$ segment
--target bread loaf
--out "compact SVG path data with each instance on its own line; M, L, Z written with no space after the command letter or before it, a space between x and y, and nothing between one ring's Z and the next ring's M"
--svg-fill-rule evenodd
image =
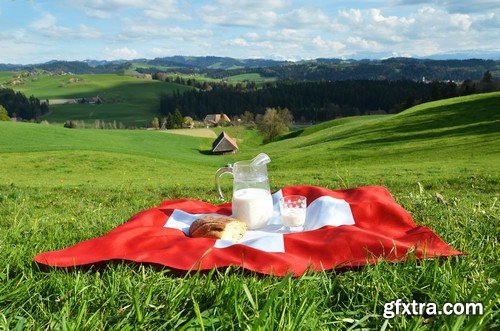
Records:
M191 225L189 231L189 235L194 238L210 238L228 240L235 242L241 239L247 230L247 226L244 222L234 218L222 216L205 216L194 221Z

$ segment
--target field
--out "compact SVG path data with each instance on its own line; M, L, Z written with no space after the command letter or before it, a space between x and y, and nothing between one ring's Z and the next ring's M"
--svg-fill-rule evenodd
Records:
M396 115L347 118L324 123L294 132L278 141L264 145L256 131L229 127L230 134L238 137L241 153L229 156L214 156L204 153L213 139L138 130L78 130L39 124L0 122L0 244L3 254L0 264L0 329L108 329L112 330L191 329L360 329L493 330L499 327L499 252L500 116L500 96L498 92L423 104ZM389 264L382 261L375 265L339 272L329 271L292 278L265 277L236 268L187 275L155 266L116 262L89 268L61 269L41 268L30 260L39 252L58 249L105 233L139 211L159 204L161 200L185 197L217 202L212 178L217 168L231 162L250 158L260 152L267 152L272 160L269 169L272 190L295 184L319 185L330 188L344 188L365 185L385 185L419 225L429 226L451 246L469 254L459 257ZM384 304L398 298L405 302L482 302L486 308L483 316L398 316L389 320L382 317ZM435 198L437 191L449 202L445 205ZM231 183L228 178L223 189L229 193Z
M220 82L225 81L234 85L235 84L246 81L251 82L255 82L257 86L261 86L263 83L268 82L276 81L276 77L266 77L262 76L258 73L251 73L229 76L223 79L211 78L204 75L198 74L184 74L172 73L168 75L173 78L179 77L185 80L189 79L194 80L201 82L207 82L216 83Z
M122 122L126 125L144 126L149 124L154 116L158 116L159 102L161 93L171 93L177 89L181 92L190 88L183 85L112 74L88 74L84 75L41 75L23 78L24 84L12 87L28 96L33 95L41 100L50 99L63 99L99 96L104 100L104 104L98 105L86 104L56 105L50 106L50 113L41 118L50 122L62 123L68 120L80 120L92 123L97 120ZM70 82L73 77L77 81Z
M13 77L13 73L9 72L0 72L0 84L9 80Z
M50 105L50 114L44 115L41 119L53 123L61 124L69 120L83 121L88 126L94 125L96 120L121 123L127 127L131 126L142 127L149 126L153 117L158 116L159 102L161 93L172 93L176 90L182 92L192 88L185 85L167 82L162 82L125 75L107 74L61 75L41 75L22 77L23 84L13 86L4 84L7 88L12 88L23 93L28 96L33 95L41 100L52 99L67 99L99 96L104 100L104 104L97 105L93 104L74 104ZM273 81L273 78L265 78L257 74L245 74L228 77L227 81L233 84L244 81L253 81L260 85L267 81ZM199 75L187 75L178 75L184 79L193 79L203 82L220 82L220 79L214 79ZM5 83L14 78L14 73L0 72L0 83ZM171 76L176 77L176 73Z
M276 78L272 77L264 77L257 73L251 73L247 74L244 74L236 75L228 77L228 81L235 83L245 81L252 81L257 83L257 85L260 85L265 82L271 82L276 80Z
M195 128L191 129L177 129L173 130L161 131L170 134L174 134L190 136L197 137L212 138L216 138L217 136L213 130L206 128Z

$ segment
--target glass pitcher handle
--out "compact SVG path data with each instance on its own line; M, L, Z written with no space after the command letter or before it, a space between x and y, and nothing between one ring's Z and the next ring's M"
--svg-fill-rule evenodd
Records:
M220 177L225 174L228 173L233 175L233 169L231 165L227 165L229 166L223 167L218 169L215 175L216 186L218 194L220 200L223 200L224 198L220 185Z

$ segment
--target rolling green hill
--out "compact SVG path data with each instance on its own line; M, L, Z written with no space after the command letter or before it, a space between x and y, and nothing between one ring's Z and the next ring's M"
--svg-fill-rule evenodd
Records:
M204 181L211 181L209 173L227 161L251 157L260 150L269 154L273 161L270 166L278 181L275 185L287 183L279 179L296 177L295 183L305 175L315 183L322 183L330 181L332 186L339 185L342 179L370 184L374 179L386 181L404 176L409 182L419 180L419 176L458 176L466 169L488 173L492 169L500 170L496 161L500 157L498 143L500 136L500 92L439 101L417 106L397 115L352 117L323 123L306 129L294 138L286 139L262 146L254 135L229 129L233 135L243 139L241 153L235 156L218 157L205 155L199 151L208 149L211 141L206 139L163 134L158 132L132 131L71 130L40 125L15 123L0 123L3 138L16 143L0 146L0 152L10 152L4 156L4 163L29 164L21 160L30 153L38 153L42 159L45 151L61 155L69 164L77 151L108 153L125 158L142 156L159 163L149 169L160 175L162 169L167 172L180 172L180 180L186 175L190 182L202 186ZM194 168L201 169L192 176L186 174ZM145 178L151 177L147 172L134 175ZM158 179L160 183L167 183L170 176ZM69 182L83 184L76 177ZM73 155L68 160L67 154Z
M40 124L0 122L0 294L0 329L156 329L223 328L251 329L257 320L262 329L297 329L299 324L308 329L350 329L474 330L495 329L498 325L498 263L500 256L498 236L500 169L500 97L499 92L422 104L396 115L339 119L311 127L279 141L263 145L255 131L238 132L239 128L229 128L232 134L241 138L239 155L214 156L203 153L213 140L145 130L80 130ZM36 253L59 249L105 233L141 210L155 206L163 199L191 198L217 203L213 177L217 168L231 162L252 157L266 151L271 157L269 172L272 189L294 184L316 185L333 188L344 188L362 185L385 185L419 225L431 227L444 241L468 255L450 258L416 261L410 257L406 262L390 264L383 261L358 269L312 273L296 278L265 277L233 268L203 273L186 274L155 266L119 262L85 268L63 269L41 268L30 260ZM398 316L389 320L382 317L385 304L398 298L410 302L481 302L485 313L472 316ZM226 178L224 189L229 195L231 178Z
M33 95L41 100L50 99L66 99L99 96L104 100L104 104L98 105L81 104L59 105L51 105L49 114L45 115L42 119L51 122L64 122L68 120L80 120L92 123L96 120L113 121L122 122L127 125L144 126L150 123L153 117L157 115L161 93L171 93L176 90L184 91L190 88L186 86L173 83L167 83L151 80L113 74L58 75L41 75L22 77L23 84L12 86L6 85L29 96ZM8 76L2 76L4 81L8 80Z
M334 185L338 185L338 179L360 182L367 184L373 183L374 178L383 183L404 181L413 182L429 177L450 178L466 173L476 171L489 175L500 174L500 105L500 92L437 101L417 106L396 115L352 117L323 123L306 129L295 138L286 139L263 146L261 149L273 156L276 171L288 174L295 171L299 179L303 173L307 173L319 183L332 180Z

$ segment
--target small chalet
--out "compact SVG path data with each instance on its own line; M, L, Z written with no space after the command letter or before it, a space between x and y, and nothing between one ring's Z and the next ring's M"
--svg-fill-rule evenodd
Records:
M213 143L212 146L212 150L213 154L229 154L236 153L239 149L237 144L235 140L228 135L227 133L223 132L222 132Z
M204 120L205 125L210 126L217 126L221 120L223 120L227 122L230 122L230 120L228 116L224 114L209 114L208 116L207 114Z

